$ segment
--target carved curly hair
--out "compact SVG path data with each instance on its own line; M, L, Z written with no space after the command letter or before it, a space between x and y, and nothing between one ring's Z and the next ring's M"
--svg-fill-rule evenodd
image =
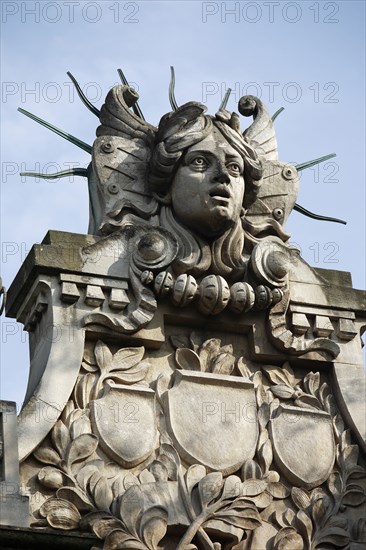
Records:
M263 172L262 164L255 151L241 134L238 114L220 110L215 117L204 115L207 108L202 104L195 102L189 102L174 111L164 115L160 121L150 164L150 176L149 181L152 190L161 198L169 191L171 184L180 162L181 157L188 148L203 140L212 131L213 125L217 128L226 140L242 157L244 162L244 171L245 189L243 205L246 209L254 202L260 187L260 182Z
M156 197L162 204L159 215L160 224L176 236L179 244L178 256L171 266L176 273L190 273L196 276L200 276L209 270L232 280L242 279L246 269L249 254L245 251L246 241L243 226L243 217L221 235L210 242L190 230L177 220L170 206L170 188L181 159L187 149L207 137L215 126L225 139L243 157L244 165L245 190L242 207L247 208L254 202L259 190L263 171L262 164L255 151L243 137L240 131L239 116L235 113L220 111L213 117L205 115L206 107L200 103L189 102L176 110L163 116L159 124L150 165L149 184Z

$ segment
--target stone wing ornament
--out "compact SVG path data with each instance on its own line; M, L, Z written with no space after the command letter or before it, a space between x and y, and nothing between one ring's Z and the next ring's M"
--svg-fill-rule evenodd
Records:
M346 223L342 220L318 215L308 211L296 203L299 190L299 172L310 167L334 157L333 153L295 166L279 161L277 142L275 134L274 121L284 108L280 109L271 117L261 100L257 97L248 95L241 98L238 105L239 112L246 117L253 116L253 123L243 132L243 136L251 145L263 162L264 170L260 190L255 200L246 213L246 226L251 234L260 237L268 234L277 236L284 241L288 240L290 236L284 229L285 222L293 209L309 217L341 223Z
M158 205L148 188L147 174L156 128L146 122L129 109L138 101L138 95L129 85L119 85L110 90L102 107L99 116L101 124L97 129L97 137L93 146L91 171L89 175L89 187L91 207L89 232L93 234L100 233L109 233L121 226L123 214L127 211L132 212L142 218L148 218L156 212Z
M89 234L82 235L50 230L41 244L34 245L7 294L6 314L24 324L30 343L30 376L22 411L16 418L15 403L0 401L0 528L2 546L23 548L68 547L96 550L315 550L341 548L360 550L366 545L366 500L364 378L361 337L366 322L365 294L353 288L349 273L309 266L289 243L285 223L292 209L323 220L296 204L301 170L327 159L333 154L294 166L279 161L273 121L280 111L271 117L259 98L243 96L236 112L226 111L227 93L215 116L206 114L206 106L193 101L178 106L174 96L174 72L170 88L171 111L163 115L157 128L146 122L138 106L138 96L120 72L122 83L110 90L100 110L90 104L70 74L82 101L100 120L93 147L29 113L21 111L92 155L90 166L41 177L82 176L88 178L90 205ZM243 133L239 114L253 119Z
M245 96L240 99L238 107L240 113L244 116L253 116L253 122L243 133L244 138L249 141L261 159L263 164L264 170L261 187L255 201L249 208L246 214L247 226L250 233L256 237L260 237L266 234L276 235L284 241L288 240L289 236L284 229L284 225L289 215L294 208L299 190L299 177L295 167L279 161L277 145L273 120L261 100L253 96Z

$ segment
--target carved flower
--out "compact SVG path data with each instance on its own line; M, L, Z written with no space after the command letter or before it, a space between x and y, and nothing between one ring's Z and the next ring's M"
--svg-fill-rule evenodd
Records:
M198 345L194 340L194 332L189 343L188 338L171 337L172 344L176 349L175 358L178 368L189 370L193 370L218 374L230 375L233 371L235 364L232 345L221 346L221 340L216 338L206 340L202 345ZM194 348L190 350L189 344Z
M244 464L242 468L241 474L243 482L240 489L240 494L255 504L259 509L263 509L270 505L273 499L283 499L289 496L290 492L288 488L284 484L279 481L280 477L278 473L274 471L269 471L263 474L261 467L253 460L248 459Z
M269 365L263 366L263 369L271 383L271 391L277 398L288 401L292 400L295 406L313 409L323 409L321 400L322 392L326 389L323 385L320 389L320 374L311 372L306 375L303 381L303 386L306 391L303 391L300 385L296 383L296 379L289 363L285 362L282 367L278 367Z

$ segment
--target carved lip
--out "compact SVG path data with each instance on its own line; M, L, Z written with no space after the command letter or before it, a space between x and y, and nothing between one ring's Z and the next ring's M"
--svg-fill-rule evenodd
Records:
M220 186L211 190L209 194L211 198L216 198L221 200L224 199L230 199L231 195L229 190L227 186Z

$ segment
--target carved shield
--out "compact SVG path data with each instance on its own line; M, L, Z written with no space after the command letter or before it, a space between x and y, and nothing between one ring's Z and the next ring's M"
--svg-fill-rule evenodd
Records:
M91 415L93 430L99 438L101 446L107 455L124 467L131 468L143 462L151 454L155 447L157 439L157 426L155 406L155 392L148 388L107 383L107 393L100 399L90 402Z
M174 385L168 392L168 411L167 418L170 433L182 457L190 464L198 463L202 464L210 469L228 474L237 470L246 460L254 456L258 436L257 409L253 384L239 377L210 374L184 370L174 372Z
M318 410L280 405L270 423L271 436L276 464L286 478L295 485L310 488L318 486L326 480L331 472L335 458L335 446L331 418L328 413Z

